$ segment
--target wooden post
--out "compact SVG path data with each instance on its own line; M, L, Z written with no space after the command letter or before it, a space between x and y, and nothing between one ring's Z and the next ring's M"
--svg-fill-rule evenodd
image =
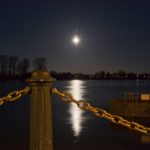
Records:
M55 80L49 75L48 71L44 70L36 70L38 71L33 71L32 74L31 78L26 81L30 83L31 83L31 99L30 118L30 150L53 150L52 130L52 113L51 102L50 83Z

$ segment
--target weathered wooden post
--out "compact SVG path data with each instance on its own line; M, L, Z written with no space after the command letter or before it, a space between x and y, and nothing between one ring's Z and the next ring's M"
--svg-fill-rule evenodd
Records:
M55 80L49 75L48 71L44 70L35 70L37 71L33 71L32 74L31 78L26 81L30 83L31 83L31 99L30 118L30 150L53 150L52 130L52 111L51 104L50 83Z

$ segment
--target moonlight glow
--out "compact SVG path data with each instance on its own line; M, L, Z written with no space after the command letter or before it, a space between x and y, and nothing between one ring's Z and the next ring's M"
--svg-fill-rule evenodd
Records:
M76 35L72 38L72 42L76 45L78 45L80 42L80 38Z

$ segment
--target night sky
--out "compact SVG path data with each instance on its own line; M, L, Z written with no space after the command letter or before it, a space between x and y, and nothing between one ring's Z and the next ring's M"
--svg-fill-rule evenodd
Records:
M50 70L75 72L92 73L102 70L113 72L121 69L126 71L130 71L138 73L142 72L146 72L150 73L150 1L126 0L109 0L67 0L34 0L1 0L0 5L0 54L11 55L16 55L20 57L27 57L32 60L36 57L45 57L48 62L48 67ZM78 35L81 39L80 45L76 46L72 43L71 39L74 34Z

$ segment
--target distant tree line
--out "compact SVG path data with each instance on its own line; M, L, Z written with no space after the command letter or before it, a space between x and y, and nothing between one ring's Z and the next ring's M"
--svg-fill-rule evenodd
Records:
M104 71L105 70L102 70L93 74L86 74L78 73L64 72L60 72L52 71L50 72L51 76L55 78L60 80L71 79L81 79L90 80L88 79L93 80L135 80L137 79L142 80L146 80L150 79L150 74L148 73L142 73L138 74L131 72L126 72L122 70L120 70L117 72L112 73Z
M112 79L116 80L114 79L119 80L134 80L139 79L143 80L146 79L150 79L150 74L148 73L139 73L139 74L132 72L128 72L121 70L120 70L117 72L112 73L108 72L102 70L102 71L97 72L94 74L94 78L99 79Z
M32 64L33 66L33 68L36 69L46 69L47 67L47 63L46 59L42 57L38 57L33 60L32 63L30 62L28 58L24 58L20 59L19 57L14 55L12 56L4 55L0 55L0 80L12 80L17 79L15 80L21 79L19 80L24 80L30 77L31 73L30 72L30 68ZM99 71L93 74L74 73L68 72L62 72L50 71L51 76L59 80L69 80L73 79L98 80L137 80L135 79L145 80L150 79L150 74L148 73L143 73L137 74L132 72L128 72L121 70L120 70L117 72L112 73L102 70Z
M30 76L30 72L29 69L31 64L28 58L24 58L20 59L18 56L12 55L11 56L5 55L0 55L0 80L17 79L25 79ZM46 69L46 59L42 57L38 57L33 60L33 65L35 69Z

